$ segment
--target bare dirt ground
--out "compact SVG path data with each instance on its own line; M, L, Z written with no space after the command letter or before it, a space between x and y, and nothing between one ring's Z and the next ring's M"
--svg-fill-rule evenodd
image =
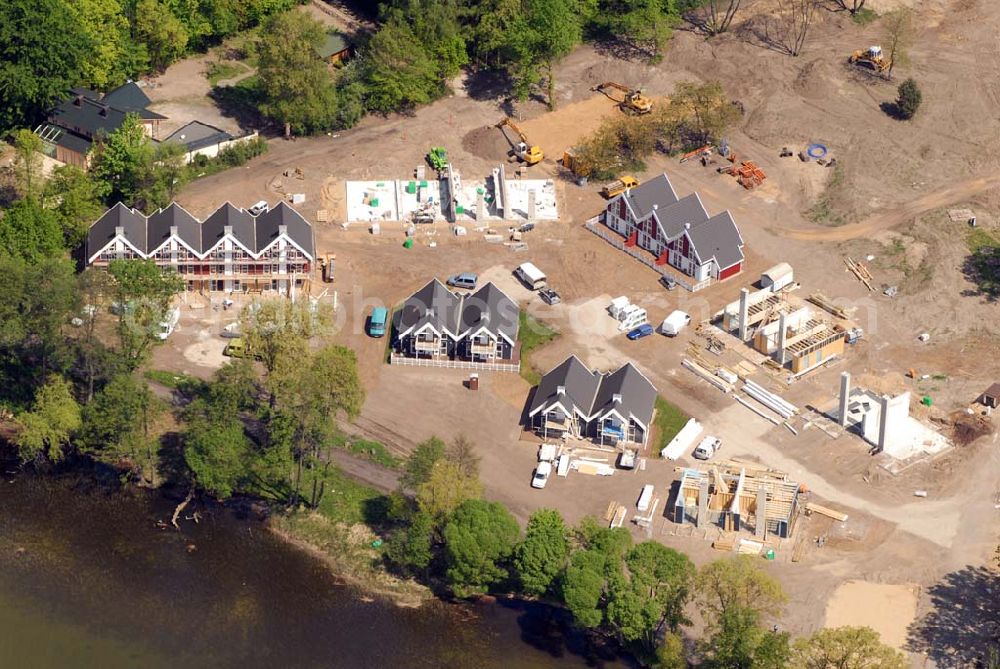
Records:
M462 372L385 366L385 342L363 335L363 318L375 303L395 305L432 277L473 270L500 283L534 315L561 330L562 336L532 357L545 370L572 353L605 370L632 359L664 394L726 443L726 455L757 459L806 483L813 497L851 514L843 525L818 516L800 518L794 541L802 541L801 561L791 562L793 543L779 545L779 560L768 565L791 595L783 626L801 634L825 624L824 602L847 580L922 588L916 613L954 624L943 630L911 629L908 648L922 651L933 638L927 666L968 666L947 659L964 640L957 617L941 616L941 608L972 594L981 579L962 577L990 560L1000 525L994 497L1000 489L1000 455L993 435L891 476L868 453L868 445L850 434L833 439L817 429L801 429L797 437L760 419L678 366L687 343L705 344L690 333L673 341L657 336L632 343L608 330L606 299L622 294L647 307L653 323L677 307L701 321L717 312L771 263L790 261L805 295L818 290L854 308L867 337L841 360L791 386L760 376L799 407L831 408L841 371L850 371L860 383L934 397L934 407L912 411L928 419L963 409L1000 374L999 342L991 327L998 307L977 294L965 270L967 227L947 219L946 208L970 206L991 231L1000 202L998 191L1000 61L993 35L1000 8L984 0L920 2L920 31L911 66L895 74L918 77L925 103L914 121L899 123L878 107L895 97L895 85L853 71L844 63L850 50L879 42L879 24L858 27L842 14L821 11L802 56L792 59L757 38L765 12L745 14L734 33L709 40L678 30L661 65L621 61L587 46L576 50L557 71L558 111L548 115L539 101L515 106L530 139L544 145L547 161L533 170L559 177L554 159L615 105L589 88L608 79L643 87L651 95L665 95L681 79L718 79L748 112L728 139L739 153L758 162L769 175L765 187L749 193L713 170L655 155L640 180L666 169L681 196L697 190L711 213L730 208L747 242L748 266L745 275L694 295L659 288L655 274L582 229L581 223L602 209L597 183L582 189L561 178L561 219L529 233L525 252L449 235L446 226L420 230L415 248L404 250L402 229L386 224L378 237L334 223L316 223L317 251L337 253L336 292L345 317L335 339L357 349L368 397L357 428L404 453L427 436L467 434L478 444L488 496L507 502L521 518L540 506L556 506L572 521L586 514L602 515L611 499L630 506L645 482L667 492L674 465L650 457L645 470L594 480L578 475L555 480L542 492L528 487L536 447L517 427L530 387L514 375L485 375L479 392L465 390ZM485 175L509 149L492 125L510 110L486 83L471 78L455 95L408 115L365 119L357 128L327 137L272 142L270 151L243 168L194 182L178 200L196 215L206 215L226 199L243 206L294 191L307 194L301 212L312 221L318 208L336 209L346 179L407 177L433 145L444 145L464 175ZM524 260L538 264L563 296L564 304L549 308L512 282L508 271ZM703 562L720 555L710 548L710 532L681 530L659 516L652 535ZM813 140L825 143L839 163L839 171L776 156L783 145L797 151ZM899 285L896 298L869 292L843 267L844 255L867 260L879 287ZM291 181L281 173L299 166L306 178Z
M220 128L235 135L241 134L239 125L234 118L225 116L208 96L211 87L205 75L209 63L217 58L214 54L207 54L199 57L185 59L172 65L161 75L147 79L145 91L152 101L150 109L167 117L166 121L161 122L159 140L164 138L190 121L197 121Z

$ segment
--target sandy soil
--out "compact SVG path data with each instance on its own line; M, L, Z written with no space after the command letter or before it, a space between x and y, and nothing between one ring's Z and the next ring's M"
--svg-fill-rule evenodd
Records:
M905 584L895 585L868 583L861 581L847 581L837 588L827 605L826 627L855 626L868 626L880 633L883 642L898 649L903 649L906 643L908 626L916 616L918 588Z
M718 79L748 112L728 139L739 153L758 162L769 175L765 187L749 193L712 170L655 155L640 180L666 170L680 196L697 190L710 213L731 209L748 244L746 274L695 295L659 288L655 274L581 228L581 222L600 211L599 183L582 188L560 178L562 221L541 225L527 236L525 253L448 234L446 226L421 229L414 249L402 249L403 231L387 224L379 237L332 223L316 224L317 248L338 254L336 290L345 318L334 339L356 348L368 398L357 427L402 454L431 434L472 436L483 458L483 477L489 496L506 501L522 519L538 506L556 506L572 521L586 514L602 515L611 499L630 506L644 482L666 491L674 475L672 465L650 458L644 471L595 480L580 475L558 480L541 492L529 488L535 446L521 434L517 423L531 389L514 375L485 375L478 394L464 389L460 372L385 366L385 342L364 336L361 324L372 304L395 305L432 277L473 270L500 282L533 313L564 333L532 359L544 370L573 353L604 369L632 359L665 395L723 439L729 456L749 457L790 473L825 503L850 513L848 523L801 517L794 541L803 541L802 561L790 562L793 542L780 545L778 561L767 565L791 595L782 625L799 634L824 625L823 602L845 581L918 585L924 592L990 560L1000 525L993 498L1000 487L1000 457L994 435L891 477L868 453L868 446L852 434L835 438L800 424L798 437L755 416L678 366L687 344L704 345L694 334L629 342L612 331L602 309L610 296L625 295L647 307L652 322L680 307L699 321L718 311L772 263L789 261L805 295L818 290L856 309L856 319L867 335L844 359L790 386L759 374L797 406L827 410L834 400L840 372L935 398L928 418L963 409L1000 374L997 337L987 325L996 320L996 306L977 295L964 271L966 227L948 221L945 208L971 207L994 233L998 194L1000 62L993 35L1000 8L983 0L922 2L921 27L911 66L895 74L919 78L925 104L912 122L902 123L885 116L878 105L895 97L895 85L857 73L844 64L850 50L879 42L879 25L858 27L843 14L820 12L803 55L794 59L766 46L756 35L760 16L744 15L738 31L709 40L678 30L660 66L619 60L589 47L578 49L557 68L558 111L549 115L536 100L515 108L530 138L544 145L548 159L533 170L558 176L556 152L578 140L580 124L599 122L599 110L618 113L612 103L589 88L608 79L643 87L650 95L665 95L681 79ZM463 78L466 88L409 116L365 119L357 128L327 137L271 142L271 150L245 167L194 182L178 198L195 215L206 215L226 199L243 206L287 192L306 192L302 213L313 221L318 208L337 210L345 179L406 177L433 145L444 145L464 175L485 175L507 152L498 130L488 128L510 109L486 84ZM524 260L539 264L565 302L551 309L511 284L508 271ZM705 531L679 530L662 517L654 525L653 537L688 552L699 563L718 557ZM841 172L777 156L783 145L797 151L810 141L823 141L838 160ZM896 298L869 292L844 268L843 255L870 260L877 286L899 285ZM823 199L846 225L820 226L804 215ZM163 363L195 368L195 362L164 349L156 351ZM306 178L289 182L281 173L298 166ZM920 615L940 601L920 594ZM184 320L176 351L190 347ZM915 340L922 331L932 335L927 345ZM900 644L899 628L883 629ZM917 380L902 376L910 367L919 371ZM826 535L822 548L811 540Z

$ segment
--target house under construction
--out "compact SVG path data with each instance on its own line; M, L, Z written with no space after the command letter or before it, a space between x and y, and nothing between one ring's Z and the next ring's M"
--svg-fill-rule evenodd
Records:
M710 470L683 468L674 509L674 521L679 524L693 524L698 527L717 526L728 531L750 531L759 539L764 539L769 535L785 538L790 537L797 513L800 485L782 473L742 463L728 462L712 466Z
M728 331L738 331L741 340L750 343L758 352L771 356L782 366L788 362L794 374L802 373L844 353L847 331L843 326L831 323L819 315L812 307L793 300L787 294L773 292L770 287L752 293L742 288L740 299L727 305L723 314L723 327Z

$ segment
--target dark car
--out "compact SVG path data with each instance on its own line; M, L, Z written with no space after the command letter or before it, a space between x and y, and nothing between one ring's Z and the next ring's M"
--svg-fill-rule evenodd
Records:
M626 333L629 340L637 340L653 334L654 330L653 326L647 323L645 323Z
M546 304L551 305L559 304L561 301L559 294L555 291L551 289L541 289L538 294Z
M467 289L475 289L478 279L478 275L471 273L463 273L452 276L447 279L447 285L453 287Z
M677 284L676 280L669 276L663 275L659 280L661 284L668 290L673 290L676 288Z

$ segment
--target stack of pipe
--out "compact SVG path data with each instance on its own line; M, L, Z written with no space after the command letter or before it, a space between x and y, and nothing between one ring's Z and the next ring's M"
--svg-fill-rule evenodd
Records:
M767 390L753 381L747 380L743 388L744 392L751 397L781 416L786 419L796 414L799 409L779 396Z

